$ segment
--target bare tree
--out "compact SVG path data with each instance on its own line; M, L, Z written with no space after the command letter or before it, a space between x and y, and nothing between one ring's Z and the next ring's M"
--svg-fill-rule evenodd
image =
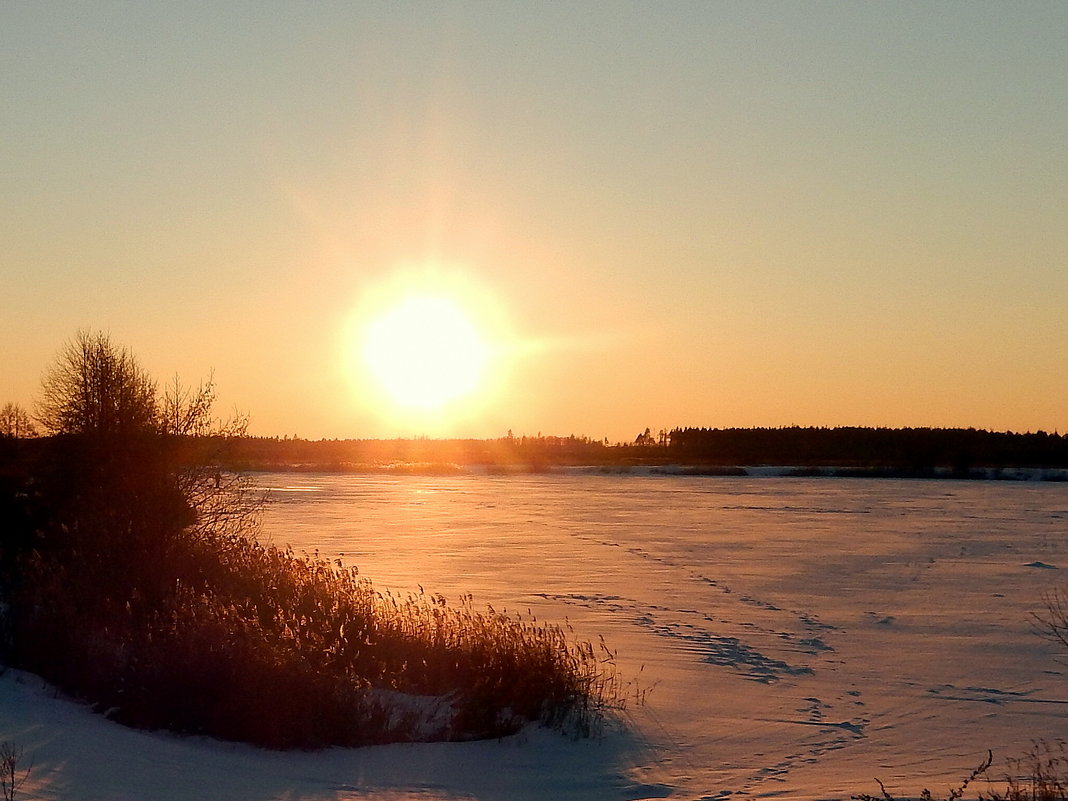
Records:
M43 379L42 396L37 409L37 419L50 434L91 434L104 436L123 435L156 431L160 422L155 383L140 366L130 352L113 344L106 334L82 330L78 332L59 354L55 363Z
M213 377L194 386L183 384L177 376L160 393L154 380L144 371L130 351L114 344L106 334L82 330L60 352L43 382L43 396L38 405L38 418L49 433L88 436L101 442L109 460L124 452L141 460L141 467L116 470L114 464L104 466L112 480L134 481L149 476L147 459L156 459L155 466L165 472L195 518L194 528L206 531L245 530L260 504L247 477L220 467L226 442L246 434L247 417L236 415L227 421L214 418L213 411L216 395ZM130 444L140 440L139 450L129 451ZM104 457L96 451L91 461L98 462Z
M0 788L3 794L4 801L14 801L19 790L29 777L32 765L22 768L20 762L24 754L24 748L6 740L0 743Z
M7 402L0 410L0 436L4 436L17 438L24 437L32 437L37 435L37 431L29 414L17 403Z
M202 382L195 389L182 383L177 374L172 381L167 384L160 402L160 425L162 433L172 436L204 436L212 433L212 411L216 397L213 376Z
M212 376L195 387L184 385L176 375L168 384L160 401L160 431L180 447L183 441L188 447L176 470L176 479L179 489L194 513L195 521L191 528L195 535L246 532L255 525L256 517L263 505L263 495L253 490L251 480L245 474L223 469L220 464L226 444L232 438L244 436L247 429L247 416L237 415L226 421L214 418L215 388Z

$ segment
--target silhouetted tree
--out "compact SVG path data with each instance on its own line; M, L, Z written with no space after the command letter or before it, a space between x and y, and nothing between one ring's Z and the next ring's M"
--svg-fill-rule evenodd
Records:
M43 380L42 395L36 417L49 434L80 434L106 436L153 432L157 431L158 409L155 383L127 350L114 345L106 334L82 330L66 345Z
M640 446L649 446L654 445L656 441L653 436L649 427L646 427L644 431L635 438L634 444Z
M14 438L33 437L38 434L30 415L17 403L7 402L0 410L0 435Z
M176 375L159 400L159 431L174 461L174 480L185 502L193 512L192 530L194 534L211 532L215 536L225 533L241 533L249 528L262 504L262 496L253 492L248 476L238 471L224 469L229 442L244 437L247 430L247 416L236 416L224 421L215 419L212 413L216 396L213 376L195 387L184 385Z
M107 335L81 331L62 349L44 378L38 418L52 436L42 443L33 474L34 506L19 518L27 530L13 533L0 544L4 574L12 579L3 592L17 612L12 615L9 645L13 662L92 696L95 684L108 684L106 673L125 670L122 641L143 636L180 586L187 588L202 570L192 563L197 541L247 530L259 505L248 494L248 479L212 465L211 454L230 433L244 429L241 422L219 429L212 420L213 383L187 391L177 380L164 396L129 351L114 344ZM95 671L76 676L78 664L91 665Z

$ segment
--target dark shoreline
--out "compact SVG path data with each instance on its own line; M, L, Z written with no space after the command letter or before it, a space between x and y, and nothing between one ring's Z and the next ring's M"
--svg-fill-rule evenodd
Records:
M752 476L773 474L782 476L1068 480L1068 437L1058 433L1032 432L1022 434L963 429L809 428L805 427L740 429L675 429L652 434L648 428L632 442L616 443L575 436L508 436L492 439L305 440L249 437L227 442L221 450L227 467L242 469L300 468L351 472L440 473L532 473L590 469L616 473L658 473L715 476Z
M1068 436L1053 432L1014 433L964 429L809 428L803 427L738 429L676 429L652 435L648 429L633 442L615 444L578 436L507 436L494 439L434 439L424 438L320 440L248 436L184 437L181 449L185 459L232 472L283 471L427 475L581 473L725 477L877 478L1039 481L1068 482ZM16 472L38 458L46 458L53 438L24 439L0 438L0 472Z
M731 466L688 464L612 464L570 465L522 464L394 463L386 464L319 463L298 463L249 466L244 470L254 473L322 473L368 475L413 476L599 475L604 476L738 478L830 478L992 481L1068 483L1068 468L995 467L978 468L962 471L947 467L909 469L893 467L821 466Z

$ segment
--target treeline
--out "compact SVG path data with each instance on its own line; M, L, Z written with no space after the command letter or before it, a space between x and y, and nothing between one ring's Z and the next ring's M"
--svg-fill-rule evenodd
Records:
M1039 432L1017 433L961 428L793 427L771 428L677 428L654 435L647 429L630 442L613 444L583 436L508 436L488 439L435 439L423 438L314 440L258 436L192 437L184 445L193 461L214 459L220 468L264 471L285 469L339 471L387 470L395 472L458 472L470 466L538 471L556 466L596 465L615 466L672 464L723 467L760 465L853 468L920 475L945 469L961 474L989 468L1068 468L1068 435ZM16 444L13 437L0 435L0 462L9 461ZM46 447L46 442L22 439L18 450L25 453Z
M1008 467L1059 468L1068 467L1068 436L1041 431L1030 433L993 432L971 428L947 428L785 427L781 428L680 428L670 432L667 450L679 460L721 465L772 465L883 468L921 472L934 468L949 468L956 472L965 473L974 469Z
M1040 431L1032 433L994 432L969 428L934 428L796 427L772 428L678 428L652 436L647 429L632 442L613 444L580 436L507 436L491 439L466 439L310 440L282 438L242 437L215 444L208 451L226 454L224 467L252 470L298 469L347 471L386 470L397 472L458 472L470 467L534 470L581 465L626 466L671 464L716 467L751 466L831 467L919 475L948 470L961 475L988 468L1068 468L1068 436Z
M233 467L248 470L267 470L283 468L341 470L382 469L442 472L462 466L483 465L504 467L518 465L534 469L556 465L597 464L611 461L613 450L605 443L584 437L530 436L507 436L493 439L434 439L422 438L327 440L284 439L263 437L247 437L228 442L226 451Z
M188 438L185 447L201 451L196 459L216 458L222 468L245 470L307 469L312 470L375 470L445 472L475 466L536 470L559 466L590 465L661 465L674 464L720 467L771 465L799 467L832 467L880 470L920 475L938 469L960 473L993 468L1068 468L1068 436L1054 432L997 432L973 428L789 427L726 428L682 427L654 434L648 427L629 442L617 443L581 436L508 435L489 439L439 439L421 438L308 440L297 438L238 436ZM0 456L12 449L14 439L23 438L22 450L34 449L26 437L35 434L30 417L10 403L0 411Z

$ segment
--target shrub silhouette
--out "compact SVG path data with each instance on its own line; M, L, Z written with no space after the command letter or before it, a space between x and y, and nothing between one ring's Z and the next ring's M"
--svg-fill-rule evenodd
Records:
M115 347L106 336L82 333L64 350L46 379L40 419L51 437L21 442L4 474L2 511L7 524L0 537L0 592L6 605L3 646L8 663L34 672L127 725L209 735L279 748L351 745L421 739L460 739L500 736L532 721L586 732L622 693L612 662L587 643L573 643L561 629L490 611L476 612L469 597L454 608L439 596L396 597L375 591L354 569L259 542L255 536L259 501L246 478L217 468L227 444L243 432L243 421L212 422L213 384L186 391L177 381L163 397L130 354Z

